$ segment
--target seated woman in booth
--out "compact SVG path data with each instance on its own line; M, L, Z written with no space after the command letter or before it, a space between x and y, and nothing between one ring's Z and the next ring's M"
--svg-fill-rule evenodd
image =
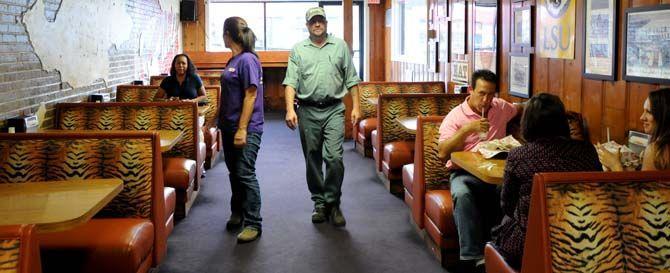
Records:
M170 76L163 79L156 95L156 99L181 100L203 101L207 99L204 85L200 77L197 75L196 68L189 57L185 54L178 54L173 59L170 71Z
M641 170L666 170L670 169L670 88L663 88L650 93L643 106L643 112L640 118L643 124L643 128L644 132L651 135L650 143L641 156L642 160ZM598 145L598 154L604 166L613 171L624 171L621 161L621 153L617 152L613 153L604 148L602 145Z
M504 215L500 225L493 229L493 245L503 256L510 266L520 269L526 231L532 186L533 174L541 172L561 172L598 171L602 170L595 147L586 141L572 139L565 109L563 104L557 96L545 93L541 93L530 99L527 104L521 120L521 134L526 144L511 151L508 156L505 168L501 197L501 205Z

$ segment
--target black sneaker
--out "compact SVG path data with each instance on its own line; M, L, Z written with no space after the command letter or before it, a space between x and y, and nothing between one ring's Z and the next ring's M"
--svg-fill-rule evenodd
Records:
M318 207L313 210L311 217L312 224L313 223L322 223L326 221L326 217L325 208L319 207Z
M236 213L232 213L229 219L226 224L226 229L230 231L238 229L242 226L242 222L243 218L241 215L241 214Z
M330 213L330 221L334 226L338 227L342 227L346 225L346 221L341 210L339 206L335 206L331 208Z

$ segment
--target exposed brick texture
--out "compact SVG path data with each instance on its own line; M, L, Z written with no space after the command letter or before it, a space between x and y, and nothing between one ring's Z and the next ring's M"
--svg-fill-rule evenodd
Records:
M22 21L21 15L37 1L43 1L45 8L44 16L51 22L57 20L62 0L0 0L0 128L6 119L27 112L35 112L41 101L47 104L47 124L51 124L53 104L60 102L74 102L86 100L89 94L100 93L114 93L116 85L127 83L136 79L136 74L147 81L150 73L146 71L147 63L159 62L161 72L168 71L172 58L180 49L180 39L179 34L178 11L162 11L158 0L126 0L126 11L131 15L133 28L129 40L109 50L110 73L107 78L80 88L71 88L67 82L62 82L59 71L45 71L30 42L30 38ZM96 14L86 14L90 20L96 20ZM141 36L143 43L137 43Z

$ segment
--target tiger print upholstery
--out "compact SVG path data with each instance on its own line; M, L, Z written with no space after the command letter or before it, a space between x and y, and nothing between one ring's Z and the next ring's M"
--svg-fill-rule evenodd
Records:
M356 148L361 153L370 156L372 147L369 132L364 132L364 138L359 138L358 133L363 129L359 128L360 121L368 119L376 119L377 115L377 110L375 104L370 103L369 98L377 98L381 94L428 93L441 94L445 93L444 82L361 82L358 87L358 97L361 117L359 122L353 126L353 136L356 142Z
M221 86L220 79L220 74L218 75L205 75L199 74L200 77L202 81L205 86ZM150 79L150 85L160 86L161 83L164 78L169 77L166 75L159 75L157 76L151 76Z
M410 205L410 210L415 223L419 228L423 228L424 200L424 196L426 192L434 189L441 189L448 188L448 184L449 176L444 163L438 158L438 150L439 128L445 116L421 116L417 122L417 132L415 144L414 175L414 180L411 184L411 188L406 189L405 199Z
M0 272L5 273L12 273L19 272L19 262L20 256L19 249L21 244L21 240L17 238L0 238Z
M140 139L106 138L96 139L81 138L75 139L59 139L55 137L48 140L48 136L43 139L38 138L28 141L24 140L0 139L0 183L20 183L32 181L55 181L73 179L116 178L124 180L124 190L102 210L100 214L113 217L150 218L152 203L152 178L153 163L152 140L148 138Z
M57 132L26 134L0 134L0 183L21 183L35 181L45 181L83 179L118 178L122 180L124 185L122 191L97 214L95 218L128 218L145 219L153 223L153 266L156 266L164 254L166 245L163 173L158 133L153 132L98 132L89 131L75 133Z
M56 105L56 129L76 130L179 130L184 132L183 139L169 151L162 154L166 157L181 157L199 161L197 145L197 104L190 102L176 102L145 102L123 103L61 103Z
M116 102L151 102L156 100L155 97L158 91L158 86L149 86L127 85L117 85L116 98Z
M535 174L522 268L523 272L670 272L670 235L670 171L646 171L644 172L568 173L549 173Z
M382 171L382 163L384 148L386 144L393 142L414 141L414 135L406 132L396 120L397 118L418 116L435 115L446 115L455 107L462 103L468 94L382 94L379 98L377 139L378 147L375 146L378 171Z
M39 258L39 247L34 234L34 225L12 225L8 226L0 226L0 273L37 273L41 272L41 264Z
M376 98L381 94L392 94L415 93L422 93L445 94L444 82L361 82L358 87L359 103L361 115L361 119L376 117L376 105L370 103L368 99L371 98Z
M414 135L406 132L395 119L405 117L436 115L446 115L455 107L462 103L468 94L391 94L389 95L381 95L379 99L380 111L379 115L380 119L378 131L378 136L380 140L380 148L385 144L393 141L410 140L414 140Z

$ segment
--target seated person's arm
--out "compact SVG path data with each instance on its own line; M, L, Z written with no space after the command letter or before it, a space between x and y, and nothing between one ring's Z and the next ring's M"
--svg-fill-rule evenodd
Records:
M163 100L167 99L167 93L163 88L159 87L157 92L154 98L154 100Z
M487 124L483 126L488 126L488 121L476 120L464 126L459 129L450 137L439 142L438 147L438 156L441 160L446 161L450 159L451 153L457 151L463 147L466 139L469 135L477 131L480 131L480 127L485 123Z
M607 169L611 171L624 171L623 166L621 163L620 151L614 152L614 153L609 151L604 147L600 143L596 148L598 155L599 159L602 165Z
M642 165L641 170L644 171L653 170L657 170L657 169L654 162L654 158L657 152L656 150L656 146L654 143L650 143L645 150L644 153L642 160Z
M202 86L197 90L198 96L195 98L191 100L193 101L203 101L207 100L206 91L204 86Z

